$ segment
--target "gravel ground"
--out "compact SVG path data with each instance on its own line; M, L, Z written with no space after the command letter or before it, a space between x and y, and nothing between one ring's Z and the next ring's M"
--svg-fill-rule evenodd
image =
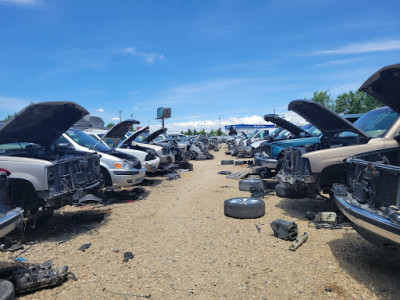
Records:
M353 230L332 230L309 227L305 215L306 210L329 211L333 209L329 201L308 199L294 200L278 198L272 193L264 198L266 205L266 215L260 219L241 220L224 217L223 203L227 198L250 195L238 190L238 182L216 173L221 170L236 171L243 170L242 166L220 165L221 159L232 159L221 151L215 153L215 160L193 161L194 171L181 173L181 178L171 182L160 176L148 177L142 197L129 197L107 206L78 208L68 207L59 210L50 222L38 225L35 229L27 228L26 241L34 244L22 255L30 264L52 260L55 266L68 265L70 270L77 276L77 281L70 280L60 286L25 295L20 299L134 299L150 295L150 299L321 299L325 298L344 299L399 299L400 265L396 253L387 253L366 242ZM308 241L295 252L287 250L291 243L273 237L269 223L278 218L295 221L298 225L300 234L307 230L310 236ZM12 258L20 252L0 253L0 266L12 264ZM124 252L133 252L134 258L123 263ZM77 249L86 242L92 244L85 252Z

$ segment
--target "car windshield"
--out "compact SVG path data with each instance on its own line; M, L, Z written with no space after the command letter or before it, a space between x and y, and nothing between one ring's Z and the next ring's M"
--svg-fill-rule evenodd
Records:
M258 131L259 130L255 130L247 136L249 137L247 138L252 138Z
M2 150L2 152L9 150L21 149L25 149L30 145L34 146L41 147L41 146L35 144L24 142L20 142L22 143L11 143L1 144L0 146L0 150Z
M315 127L316 126L311 125L311 127L309 127L306 131L313 136L320 136L322 134L320 130Z
M66 134L71 138L77 143L82 146L87 148L96 150L100 152L107 152L111 149L104 144L99 142L99 141L83 132L75 129L70 129L66 131Z
M383 107L381 108L375 109L366 113L357 120L354 124L355 126L363 131L373 138L382 137L393 124L399 116L397 112L388 107ZM340 135L346 137L355 135L355 133L345 132Z

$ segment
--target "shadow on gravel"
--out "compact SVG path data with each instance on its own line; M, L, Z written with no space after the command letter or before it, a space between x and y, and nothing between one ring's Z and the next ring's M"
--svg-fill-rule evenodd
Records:
M279 198L282 200L275 206L282 209L284 214L291 217L304 220L307 211L320 212L327 212L332 211L337 212L338 208L328 199L319 198L313 199L311 198L295 199Z
M93 209L93 207L87 206L82 207L82 211L66 212L61 212L55 211L53 216L51 218L39 220L36 223L35 228L32 228L32 224L27 223L24 235L24 243L39 242L45 241L62 243L70 239L74 235L84 233L90 230L96 229L105 224L109 215L111 214L111 210L108 208L101 208ZM10 236L8 237L18 239L18 233L14 236Z
M400 261L398 257L399 252L392 250L387 250L379 248L365 241L360 235L355 232L350 232L345 234L342 238L327 242L334 256L343 270L360 283L367 287L380 299L400 299L400 292L398 288L400 284Z
M164 181L161 179L146 178L142 181L141 185L144 186L156 186L162 183Z

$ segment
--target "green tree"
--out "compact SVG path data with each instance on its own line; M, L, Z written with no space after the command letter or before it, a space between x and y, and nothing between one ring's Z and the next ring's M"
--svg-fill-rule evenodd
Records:
M198 133L201 135L206 135L206 132L204 128Z
M383 104L368 94L364 92L356 91L357 92L350 91L350 92L341 94L337 96L334 107L335 112L345 114L364 113L375 108L384 106Z
M193 135L199 135L199 133L195 128L193 131Z
M7 122L8 121L14 117L14 115L9 115L3 120Z
M193 134L192 130L188 128L187 132L185 133L188 135L193 135Z
M217 136L221 136L226 135L222 132L221 128L219 128L215 131L215 135Z
M115 124L114 123L110 123L105 127L108 129L112 128Z
M215 135L215 131L213 129L210 131L210 135L214 136Z
M311 100L321 104L328 108L329 109L333 109L334 104L334 100L332 99L330 93L329 95L328 91L314 91L313 94L313 98L312 96Z

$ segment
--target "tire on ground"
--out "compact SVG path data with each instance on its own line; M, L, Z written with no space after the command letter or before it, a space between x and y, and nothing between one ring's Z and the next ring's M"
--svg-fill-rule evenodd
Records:
M241 160L237 160L237 162L236 160L234 164L237 165L242 165L247 164L247 161Z
M252 219L261 217L265 215L265 203L263 200L255 198L237 197L239 198L234 198L228 199L224 201L224 214L229 217L240 219Z
M283 185L285 184L280 183L276 185L275 189L276 195L282 198L302 198L306 196L296 191L294 188Z
M15 298L15 293L13 284L9 281L1 279L0 280L0 300L14 300Z
M234 164L234 161L232 160L221 160L221 165L229 165Z
M267 187L267 184L265 180L259 179L244 179L239 181L239 190L242 191L256 192L257 191L265 191Z

